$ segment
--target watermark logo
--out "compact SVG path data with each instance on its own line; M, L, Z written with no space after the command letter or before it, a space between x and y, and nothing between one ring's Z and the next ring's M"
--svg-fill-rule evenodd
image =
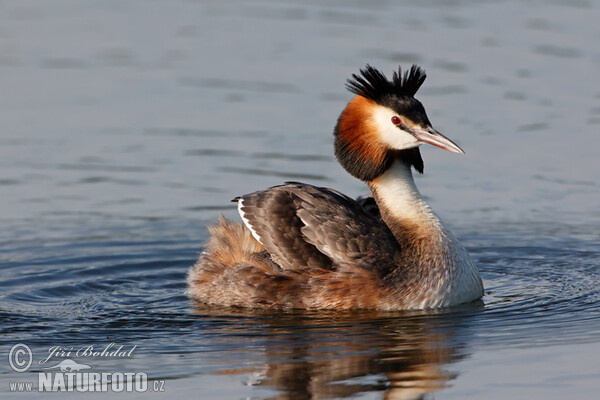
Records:
M30 347L22 342L11 347L8 356L9 365L14 371L20 373L31 372L37 372L37 382L32 381L22 382L11 382L9 390L13 392L47 392L66 391L89 392L133 392L164 391L164 381L154 380L149 381L146 372L104 372L86 371L93 370L92 363L85 358L117 358L130 357L137 346L129 348L111 343L103 347L91 346L86 346L79 348L56 346L50 347L47 355L34 364L34 356ZM50 370L50 372L40 372L40 370ZM29 370L34 366L33 371Z
M12 369L17 372L25 372L31 367L33 359L33 355L30 348L25 344L20 343L13 346L10 350L8 358L9 359L9 363Z
M88 369L92 368L88 365L82 364L80 364L70 359L66 359L57 364L57 365L50 367L42 368L45 369L52 369L59 368L61 372L76 372L84 369Z

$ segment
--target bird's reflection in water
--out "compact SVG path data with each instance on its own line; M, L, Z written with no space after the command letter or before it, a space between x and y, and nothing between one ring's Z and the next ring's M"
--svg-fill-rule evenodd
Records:
M464 333L458 312L453 314L414 312L337 312L291 313L222 309L215 310L198 304L195 312L208 317L245 317L253 322L248 328L252 333L254 346L252 351L260 352L265 364L259 367L220 370L219 374L241 375L247 384L267 387L280 393L269 399L316 399L343 398L367 392L381 391L383 399L417 399L448 386L450 381L456 377L448 368L449 364L467 356ZM239 319L231 335L232 340L239 340ZM248 352L246 345L243 340L239 342L241 354ZM259 349L255 348L257 338L261 339Z

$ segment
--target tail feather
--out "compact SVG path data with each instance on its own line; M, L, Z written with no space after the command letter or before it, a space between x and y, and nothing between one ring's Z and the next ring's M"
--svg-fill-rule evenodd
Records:
M245 225L232 222L221 217L218 223L208 228L212 236L207 243L206 248L188 274L188 295L200 303L253 308L328 308L333 309L376 308L377 294L379 290L377 278L372 271L359 268L350 274L346 271L330 271L300 268L291 270L282 268L273 261L265 249L253 236Z
M212 260L225 266L245 263L252 259L255 253L259 253L265 250L263 246L254 238L249 230L244 225L230 221L220 215L218 223L208 228L211 235L206 247L206 253L210 254Z
M248 306L247 302L253 303L257 301L256 296L265 289L263 285L271 280L264 278L277 276L280 269L269 257L264 248L252 235L250 231L243 224L235 223L220 216L218 223L208 228L211 236L207 243L206 248L188 274L188 294L197 300L207 303L238 306Z

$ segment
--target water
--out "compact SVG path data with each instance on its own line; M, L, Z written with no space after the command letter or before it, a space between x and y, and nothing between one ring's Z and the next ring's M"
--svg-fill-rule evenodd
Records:
M600 123L599 1L443 1L363 2L229 1L78 2L0 1L0 350L0 392L7 397L10 382L37 381L40 363L26 373L13 372L6 359L13 344L29 344L36 363L47 355L49 347L136 346L132 358L73 358L97 371L146 372L150 379L165 380L165 392L155 397L191 396L215 399L244 398L431 398L442 399L567 398L595 399L600 388L600 239L600 203L597 129ZM425 175L416 179L420 190L472 254L487 286L483 303L437 312L344 312L278 313L220 309L194 304L184 295L186 274L207 238L206 226L220 213L237 219L231 197L292 179L333 187L352 195L365 194L365 186L346 174L332 157L331 132L339 112L351 96L343 88L345 78L367 63L386 70L419 62L430 74L419 96L435 127L466 149L466 157L424 147Z

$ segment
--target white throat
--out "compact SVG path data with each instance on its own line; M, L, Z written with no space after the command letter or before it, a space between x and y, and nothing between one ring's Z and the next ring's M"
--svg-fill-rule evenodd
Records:
M386 172L371 182L370 186L372 191L377 192L378 199L394 218L402 221L419 223L439 221L438 219L424 200L416 187L410 166L397 159Z

